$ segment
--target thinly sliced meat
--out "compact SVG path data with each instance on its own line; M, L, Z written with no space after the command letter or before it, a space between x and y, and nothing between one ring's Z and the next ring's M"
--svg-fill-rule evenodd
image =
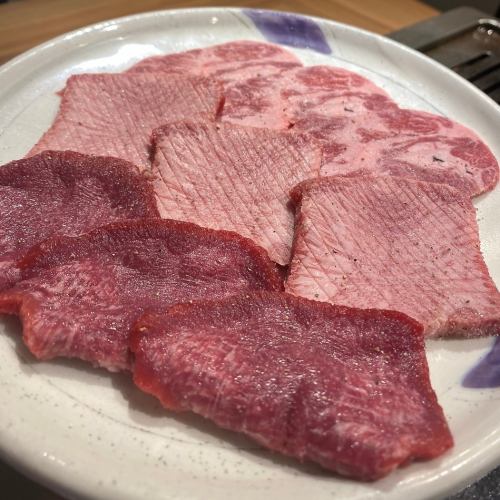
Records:
M77 235L103 224L118 220L146 217L159 217L151 184L144 175L140 174L135 166L125 161L109 157L93 157L72 152L47 151L33 157L12 162L0 167L0 290L7 288L18 279L18 271L15 264L32 246L55 234Z
M223 84L225 93L224 116L231 117L231 121L242 125L281 129L286 129L289 124L275 84L276 78L291 69L303 66L298 58L290 52L277 45L252 41L235 41L200 49L147 58L133 66L128 72L163 71L173 75L179 73L219 79Z
M166 408L179 411L192 411L212 420L222 427L244 433L270 449L303 460L314 461L337 473L365 480L376 479L415 459L428 459L438 456L452 446L453 442L442 411L430 384L421 326L406 316L392 311L362 310L338 307L277 293L254 293L232 297L228 299L173 306L162 313L145 314L136 325L131 340L134 380L141 389L156 396Z
M268 43L246 40L240 40L187 51L146 58L130 68L127 72L166 72L172 74L188 74L216 78L226 83L237 80L242 80L259 76L270 76L281 72L286 69L302 66L301 62L294 54L278 45Z
M374 87L373 91L365 87L361 92L354 89L348 93L332 94L327 102L314 98L301 103L300 97L294 96L297 102L288 108L291 115L296 117L295 130L311 134L323 147L324 161L322 167L322 175L331 175L359 173L392 175L419 180L448 184L472 196L493 188L498 181L498 163L489 149L472 131L449 119L429 113L401 108ZM307 96L306 89L301 89L303 96ZM306 68L301 73L314 70ZM316 91L311 81L311 87Z
M246 41L240 41L184 52L148 58L132 67L129 71L160 71L216 77L224 81L225 101L221 119L235 124L284 130L292 126L299 132L306 132L320 142L324 150L322 175L353 174L385 174L449 184L473 196L492 189L499 180L499 164L489 149L474 132L451 120L428 113L400 108L382 89L360 75L342 68L327 66L315 66L303 67L295 56L277 45Z
M204 78L180 76L175 77L161 73L115 74L77 74L70 77L63 92L59 111L52 126L32 149L29 156L47 149L71 150L94 155L108 155L125 159L143 168L149 168L149 152L150 138L152 130L168 122L199 116L214 118L222 104L222 89L219 83Z
M23 339L36 358L49 359L60 356L82 359L113 371L129 368L128 337L133 322L145 311L158 309L174 303L209 298L218 298L241 292L256 290L281 290L282 282L273 264L262 250L248 240L233 233L203 229L192 224L167 220L142 219L103 226L82 236L53 238L32 249L20 263L23 278L14 288L0 295L0 312L20 315L23 322Z
M298 182L318 175L321 161L320 151L305 135L209 122L180 122L165 126L155 131L153 172L158 176L154 184L161 216L195 223L205 227L230 230L252 239L267 250L272 260L283 265L288 264L293 236L293 211L287 206L289 199L289 190Z
M285 130L291 127L292 123L286 113L287 107L286 100L281 97L278 84L281 80L279 75L264 75L236 81L225 87L225 102L220 119L222 121L240 125L279 130Z
M413 181L389 176L347 178L331 177L301 184L291 194L298 206L293 254L286 290L296 295L347 306L399 310L423 323L426 335L470 337L500 333L500 295L489 275L481 254L474 207L468 197L447 185Z
M401 108L380 88L362 76L341 68L326 66L311 66L289 70L271 77L263 76L237 82L227 91L222 120L230 123L285 129L293 125L295 131L308 133L321 144L323 151L322 175L369 174L384 174L448 184L472 196L492 189L498 181L498 163L489 149L474 132L459 124L443 117L419 111Z
M353 116L357 116L362 108L364 98L377 95L390 99L385 92L368 80L357 74L341 68L326 66L295 67L271 76L257 76L236 82L226 92L225 103L221 119L231 123L280 129L286 129L293 126L312 134L317 134L324 146L325 151L323 163L328 164L339 154L335 132L349 126Z

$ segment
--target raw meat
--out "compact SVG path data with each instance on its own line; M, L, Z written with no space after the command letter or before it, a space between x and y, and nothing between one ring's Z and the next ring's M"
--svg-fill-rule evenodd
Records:
M470 130L446 118L421 111L400 108L383 90L361 76L341 68L325 66L314 66L290 70L269 78L255 78L235 84L227 93L221 120L232 123L283 129L293 127L295 131L309 134L321 144L323 152L322 175L369 174L386 174L451 185L472 196L492 189L498 181L498 163L488 147ZM265 97L261 107L260 91Z
M374 480L415 459L428 459L438 456L452 446L453 442L442 411L430 384L421 326L402 314L391 311L361 310L337 307L284 294L264 292L240 295L219 301L210 301L174 306L161 313L144 315L135 326L131 339L134 381L143 390L156 396L166 408L179 411L192 411L212 420L222 427L244 433L268 448L299 459L314 461L337 473L365 480Z
M0 290L6 289L17 280L19 274L14 262L23 256L30 247L55 234L76 235L111 221L144 217L158 217L153 190L149 181L139 173L135 166L125 161L108 157L92 157L72 152L47 151L30 158L12 162L0 167Z
M291 69L303 66L298 58L290 52L277 45L252 41L234 41L201 49L147 58L133 66L128 72L151 71L163 71L173 75L179 73L219 79L223 83L225 97L224 114L239 124L243 125L282 129L288 128L289 123L282 105L275 82L277 77Z
M153 172L157 178L154 185L161 216L192 222L205 227L231 230L251 239L267 250L272 260L283 265L289 264L294 219L292 210L287 206L289 199L289 190L298 182L318 175L321 161L320 151L308 137L299 134L208 122L190 122L186 121L167 125L155 131Z
M293 294L335 304L365 308L391 309L403 312L422 323L426 335L475 337L500 333L500 295L489 275L481 254L474 207L468 197L447 185L413 181L389 176L347 178L333 177L302 183L291 194L298 206L292 260L286 290Z
M128 72L166 72L172 74L188 74L216 78L226 83L236 80L241 80L261 76L270 76L281 72L286 69L302 66L300 60L290 52L277 45L261 42L245 40L239 40L197 49L160 56L153 56L140 61L129 69Z
M332 175L352 173L384 174L448 184L472 196L493 188L498 180L498 163L489 149L472 131L455 122L443 117L424 112L400 108L386 93L363 77L339 68L316 66L295 70L282 82L281 98L286 100L285 107L295 130L311 134L323 147L322 175Z
M250 124L256 126L268 126L274 128L300 127L309 132L312 124L318 125L318 119L327 121L327 131L321 126L319 137L328 146L335 138L335 131L347 127L353 118L363 111L363 97L377 95L389 99L388 94L368 80L359 75L341 68L326 66L311 66L309 67L298 67L280 73L269 78L256 76L249 80L239 82L227 94L221 120L239 124ZM274 106L260 106L260 91L265 95L264 103L271 102ZM325 165L331 160L331 154L324 156ZM280 120L273 117L280 116Z
M48 359L60 356L82 359L113 371L129 368L128 339L131 326L143 311L158 309L177 302L221 297L240 292L263 289L282 290L282 282L274 266L265 253L250 241L233 233L208 230L188 223L166 220L143 219L104 226L82 236L53 238L32 249L20 264L22 279L14 288L0 295L0 312L20 315L23 322L23 339L36 358Z
M247 41L240 41L179 53L145 59L132 67L129 71L159 71L216 77L223 80L225 99L221 120L241 125L285 130L293 126L297 132L307 132L320 143L323 149L322 175L353 174L385 174L449 184L472 196L492 189L498 181L499 169L497 161L489 149L474 132L444 117L419 111L400 108L381 88L359 74L340 68L328 66L315 66L303 67L295 56L279 46Z
M148 168L150 164L149 157L150 138L152 130L168 122L199 116L214 118L222 105L222 89L219 83L196 77L175 77L162 73L112 74L77 74L70 77L63 92L59 111L53 124L33 148L28 155L32 155L46 149L72 150L95 155L107 155L125 159L142 168Z

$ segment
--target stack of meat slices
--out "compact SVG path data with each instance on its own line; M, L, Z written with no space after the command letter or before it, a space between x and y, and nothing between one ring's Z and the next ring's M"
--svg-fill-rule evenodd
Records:
M471 196L493 189L498 179L498 164L488 148L472 131L446 118L400 107L381 89L362 76L343 69L326 66L306 67L292 54L277 46L258 42L241 41L143 60L124 73L75 75L68 79L55 122L25 158L0 168L0 312L21 316L25 343L37 358L74 357L111 370L131 370L136 384L172 410L196 412L225 428L242 432L268 448L302 460L310 460L340 474L371 481L410 461L434 458L453 446L445 417L430 384L424 344L425 336L491 336L500 333L500 296L482 259Z

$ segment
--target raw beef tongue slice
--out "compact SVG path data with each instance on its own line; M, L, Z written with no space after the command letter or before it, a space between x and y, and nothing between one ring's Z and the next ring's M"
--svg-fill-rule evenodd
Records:
M322 145L323 151L322 175L341 175L357 173L386 174L426 181L448 184L472 196L492 189L498 181L498 163L489 149L473 131L444 117L425 112L401 108L381 89L365 78L344 69L324 66L311 66L287 72L275 85L281 88L280 99L276 99L287 112L289 122L294 124L294 130L309 133Z
M302 66L301 62L295 55L278 45L268 43L246 40L240 40L211 46L209 47L147 58L139 62L130 68L127 72L166 72L172 74L188 74L206 77L214 77L226 83L238 80L243 80L259 76L271 76L280 73L284 70Z
M192 224L167 220L142 219L106 225L79 237L62 237L50 239L31 250L20 263L22 278L11 290L0 294L0 312L19 315L23 323L23 338L32 353L39 359L61 357L79 358L113 371L129 368L128 337L132 324L144 311L162 308L175 303L200 299L224 297L231 294L255 290L282 290L282 282L273 264L262 249L255 246L252 242L233 233L203 229Z
M403 312L421 322L427 336L456 336L473 337L500 333L500 295L489 275L481 254L474 207L469 197L446 185L414 181L390 176L366 177L330 177L303 183L293 190L292 197L297 204L296 227L290 271L285 290L295 295L352 307L390 309Z
M341 68L326 66L303 67L294 55L276 45L246 41L240 41L179 53L145 59L132 67L129 71L160 71L216 77L223 82L225 97L221 120L235 124L283 130L293 126L296 131L308 133L321 143L323 150L322 175L369 174L386 174L448 184L472 196L492 189L499 180L499 164L489 149L474 132L451 120L425 112L400 108L381 88L359 74Z
M279 93L279 76L291 69L301 67L302 63L295 55L279 46L267 43L243 40L231 42L200 49L147 58L133 66L128 72L151 71L162 71L172 74L180 73L219 79L223 83L225 98L223 114L225 120L243 125L267 128L286 129L290 123L287 118Z
M195 223L210 228L231 230L251 239L267 250L271 259L282 265L288 265L293 234L294 217L292 209L288 206L290 189L298 182L318 175L321 161L320 149L306 136L299 134L210 122L190 122L186 121L167 125L155 131L153 135L154 149L153 173L158 177L154 184L161 216Z
M389 98L385 92L368 80L359 75L341 68L326 66L312 66L308 67L296 67L271 76L254 76L246 80L236 82L229 88L225 88L225 103L221 117L222 121L251 126L258 126L277 129L287 129L293 126L312 135L317 135L324 147L323 163L328 164L339 155L340 140L335 137L338 130L348 129L353 116L359 113L365 96L379 95Z
M360 106L369 106L366 110L358 109L352 119L344 118L342 99L338 103L341 109L327 117L320 115L311 115L297 121L294 130L309 133L322 145L325 159L321 171L324 176L360 173L382 175L391 175L431 182L448 184L471 196L493 189L498 181L498 163L489 149L472 131L449 119L428 113L400 108L392 101L379 97L375 100L365 95L360 102ZM347 109L355 109L352 105Z
M147 217L159 217L151 183L139 173L137 167L125 161L109 157L93 157L72 152L47 151L29 158L11 162L0 167L0 290L6 289L18 279L18 270L14 263L22 257L30 247L55 234L78 235L103 224L117 220Z
M72 150L95 155L107 155L125 159L143 168L150 168L149 145L152 130L168 122L198 116L214 119L222 104L222 88L218 82L197 77L175 76L162 73L110 74L103 73L75 75L70 77L63 92L59 111L52 126L27 155L32 155L46 149Z
M321 144L323 152L322 175L384 174L448 184L472 196L492 189L498 181L498 163L489 149L474 132L446 118L421 111L400 108L382 89L360 75L341 68L326 66L310 66L291 69L272 76L255 77L235 83L227 89L221 120L231 123L280 129L286 129L292 126L295 131L309 134Z
M144 315L135 326L131 339L134 381L143 390L156 396L166 408L179 411L193 411L213 421L221 427L246 434L268 448L299 459L316 462L337 473L364 480L374 480L413 460L431 459L445 452L453 443L445 418L430 384L421 325L402 314L391 311L351 309L308 300L281 293L262 292L235 296L227 299L174 306L161 313Z

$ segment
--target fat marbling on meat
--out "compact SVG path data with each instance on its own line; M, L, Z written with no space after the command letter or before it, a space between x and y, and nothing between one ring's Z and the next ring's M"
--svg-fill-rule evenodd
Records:
M113 156L127 160L142 168L150 168L150 138L152 130L166 123L196 116L214 119L222 103L222 88L218 82L191 76L174 76L162 73L113 74L109 73L73 75L69 78L63 91L59 111L51 127L31 150L27 155L32 155L46 149L72 150L87 154Z
M288 70L302 66L300 60L292 53L277 45L249 40L239 40L198 49L147 58L134 65L127 71L135 72L162 71L171 74L187 74L219 79L224 86L224 115L230 116L241 125L264 127L283 129L288 127L289 123L280 100L276 98L275 85L276 78Z
M306 135L227 124L186 121L167 125L155 131L153 135L154 149L153 173L156 177L154 184L161 216L192 222L207 227L234 231L253 240L268 251L270 258L283 266L289 263L294 223L293 210L288 206L290 189L298 182L318 175L321 161L320 149Z

